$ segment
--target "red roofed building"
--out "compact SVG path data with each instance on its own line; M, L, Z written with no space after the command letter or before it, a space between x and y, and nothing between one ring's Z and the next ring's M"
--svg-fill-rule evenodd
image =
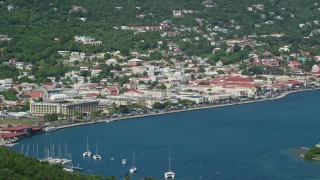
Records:
M249 41L250 40L246 37L242 37L244 38L239 38L227 39L226 42L228 44L233 44L238 43L238 44Z
M291 61L288 66L292 68L293 69L299 68L299 66L302 66L300 65L302 64L297 61Z
M19 126L4 128L3 131L7 131L13 133L21 133L30 131L30 132L32 131L32 127L31 126L21 125L23 126Z
M6 140L10 140L16 138L20 138L27 135L27 133L23 132L21 133L4 133L0 134L0 139Z
M230 82L249 82L247 83L251 82L255 81L251 78L247 77L234 76L230 76L228 77L223 77L219 80L223 80L228 82L232 81Z
M147 82L151 80L149 76L147 74L146 76L142 76L138 79L143 81L146 82Z
M93 66L91 70L91 76L98 76L99 74L102 70L100 66Z
M89 93L91 94L86 94L84 98L87 99L95 99L100 95L97 93Z
M128 91L124 93L124 96L136 97L140 97L144 95L144 93L136 90L134 89L129 89Z
M135 66L142 65L143 64L143 60L135 58L128 61L128 63L129 66Z
M26 91L25 94L28 95L33 99L38 99L45 93L41 90L29 90L31 91Z
M109 87L108 86L105 90L107 91L105 92L109 92L106 94L115 95L113 96L119 95L119 91L117 87L113 86Z
M46 82L42 83L42 86L48 89L50 89L54 88L54 83L52 82Z
M17 62L18 60L15 58L11 58L13 59L9 59L9 63L13 64Z

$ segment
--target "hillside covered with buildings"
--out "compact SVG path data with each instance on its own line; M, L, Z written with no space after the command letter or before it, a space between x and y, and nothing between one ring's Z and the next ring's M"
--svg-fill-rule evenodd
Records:
M154 111L167 111L171 109L192 108L196 106L236 102L274 97L284 92L298 89L319 87L320 64L319 25L320 3L310 0L305 1L293 0L289 1L271 0L256 1L252 0L238 1L212 0L198 1L194 0L132 1L102 1L68 0L36 1L9 0L0 2L0 118L41 118L53 120L103 115L108 116L134 115Z

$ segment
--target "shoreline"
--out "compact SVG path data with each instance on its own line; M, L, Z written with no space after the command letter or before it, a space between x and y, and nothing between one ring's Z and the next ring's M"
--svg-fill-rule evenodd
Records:
M285 97L290 94L294 93L303 92L307 91L320 90L320 88L315 88L311 89L301 89L292 91L288 91L278 96L270 98L265 99L261 99L245 101L233 103L220 104L193 108L191 109L187 109L170 111L157 113L148 114L144 114L132 116L125 117L115 118L108 120L108 119L92 121L85 122L72 124L57 126L56 127L57 130L62 129L92 124L107 122L107 121L111 122L115 121L126 120L144 117L162 115L175 113L179 113L183 112L200 110L214 108L224 107L238 105L255 103L262 102L272 101L284 98Z

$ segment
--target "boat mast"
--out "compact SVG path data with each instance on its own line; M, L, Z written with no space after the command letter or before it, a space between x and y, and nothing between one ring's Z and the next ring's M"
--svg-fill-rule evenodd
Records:
M37 142L36 151L37 149L37 154L36 155L37 159L39 159L38 154L39 154L38 151L38 144Z
M98 151L97 140L96 143L96 155L98 155Z
M24 154L24 145L23 143L20 151L21 154Z
M133 149L133 167L135 167L135 151Z
M59 139L58 141L58 158L62 158L61 155L61 149Z
M35 155L35 148L33 143L33 152L32 156L34 159Z
M45 157L44 157L46 160L47 156L47 149L45 145L44 147Z
M87 137L87 151L89 151L89 146L88 139L88 135Z
M29 149L29 144L27 144L26 153L25 151L25 156L28 157L29 155L29 151L28 153Z
M67 144L65 139L65 159L69 158L68 157Z
M170 168L171 163L170 150L169 148L169 171L171 171L171 166Z

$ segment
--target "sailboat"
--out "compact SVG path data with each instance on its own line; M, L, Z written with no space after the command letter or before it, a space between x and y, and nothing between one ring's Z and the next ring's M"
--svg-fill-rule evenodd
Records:
M130 169L130 173L134 173L138 170L137 169L135 165L135 151L133 151L133 155L132 166Z
M175 173L172 171L170 166L171 164L170 149L169 150L169 171L167 172L165 172L164 177L165 175L165 179L174 179L175 177Z
M71 173L75 170L73 170L73 165L72 161L71 154L69 155L70 161L68 165L69 166L64 167L63 170L67 172Z
M101 155L98 154L97 140L96 142L96 153L93 157L94 160L100 160L101 159Z
M91 156L91 152L89 151L89 147L88 136L87 139L87 152L86 150L83 154L83 157L90 157Z

